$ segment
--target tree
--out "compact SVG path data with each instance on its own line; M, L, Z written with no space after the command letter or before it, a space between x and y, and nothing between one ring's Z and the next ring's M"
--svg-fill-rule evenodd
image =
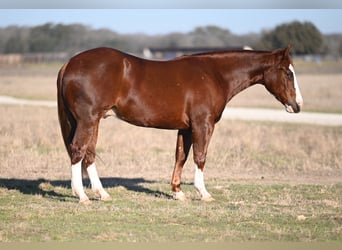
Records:
M22 53L24 52L24 48L23 44L21 40L15 37L11 37L6 43L4 47L4 52L7 53Z
M215 47L226 46L233 42L232 41L233 36L230 32L229 30L218 27L216 26L211 25L203 27L198 27L192 32L188 34L192 39L192 46L197 47L210 46Z
M262 37L260 43L258 47L263 47L266 49L270 49L283 48L290 44L293 46L292 52L296 54L314 54L319 53L323 43L323 39L322 35L315 25L309 22L302 23L297 21L293 21L295 22L280 25L276 27L273 31L269 32L265 32Z
M51 23L46 23L46 24L34 27L30 31L28 42L30 52L51 52L66 51L73 47L80 45L76 41L84 38L78 34L82 33L86 33L84 26L71 25L67 25L59 24L55 25Z
M32 52L47 52L52 51L55 47L54 37L53 32L53 24L49 23L43 25L32 28L30 33L29 40L29 50Z
M24 53L28 51L27 38L29 33L29 29L24 27L20 28L16 26L12 26L5 28L0 34L1 39L0 44L0 52L3 53Z
M340 42L339 48L338 52L339 50L339 55L342 56L342 42Z

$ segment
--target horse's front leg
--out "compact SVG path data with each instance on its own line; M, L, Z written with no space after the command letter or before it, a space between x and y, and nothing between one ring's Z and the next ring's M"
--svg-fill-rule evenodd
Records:
M204 179L204 172L203 174L205 164L207 151L208 147L214 128L214 122L211 122L208 118L208 120L196 123L193 124L193 148L194 160L197 166L195 170L194 185L199 192L203 201L210 201L214 200L214 199L207 190L205 186Z
M179 130L178 133L177 137L176 152L175 156L176 160L174 169L171 182L172 190L174 193L174 199L179 200L186 200L186 196L184 194L181 189L181 175L183 167L187 159L189 152L190 148L192 144L191 130Z

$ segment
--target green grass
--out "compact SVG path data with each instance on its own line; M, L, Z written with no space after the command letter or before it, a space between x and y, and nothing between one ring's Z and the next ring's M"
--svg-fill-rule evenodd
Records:
M78 204L77 198L72 197L68 182L50 182L42 180L34 181L1 181L0 196L0 241L8 242L28 241L32 242L49 241L107 241L130 242L218 242L227 241L231 242L262 241L317 242L342 241L342 184L326 185L250 184L237 183L213 180L208 181L208 188L217 200L210 203L202 203L190 183L182 186L189 200L185 202L172 201L168 182L150 182L143 179L121 179L116 184L107 179L108 190L114 200L107 202L102 202L94 199L91 205Z

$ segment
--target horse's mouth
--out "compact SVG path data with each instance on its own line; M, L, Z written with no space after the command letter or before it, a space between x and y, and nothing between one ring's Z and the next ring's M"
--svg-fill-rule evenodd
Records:
M292 104L285 104L285 108L288 113L299 113L301 108L300 105L296 104L298 103L294 103Z

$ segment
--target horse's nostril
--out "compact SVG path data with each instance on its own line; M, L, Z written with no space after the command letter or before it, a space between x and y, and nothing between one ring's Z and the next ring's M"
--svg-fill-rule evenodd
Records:
M294 112L297 113L299 113L301 109L301 105L297 103L296 102L296 107L294 108Z

